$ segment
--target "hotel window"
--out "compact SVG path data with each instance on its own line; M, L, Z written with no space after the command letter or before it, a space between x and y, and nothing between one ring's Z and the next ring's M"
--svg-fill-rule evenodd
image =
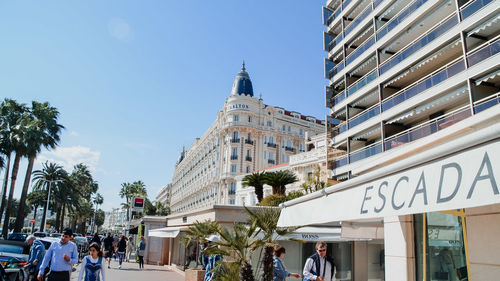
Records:
M301 152L305 151L303 149L303 143L300 143L299 146L299 151Z
M264 136L264 144L267 144L267 136Z
M283 149L285 145L285 141L283 139L281 142L281 146Z
M252 167L248 166L246 168L246 173L250 173L251 172L251 168Z
M250 116L248 116L248 122L251 123L252 121L252 117Z
M235 205L235 200L234 199L230 199L229 202L230 205Z
M281 163L284 163L285 161L285 155L283 154L281 154Z
M266 151L264 151L264 160L268 158L266 158L267 154Z
M272 127L272 122L271 121L267 121L267 126Z
M291 126L288 126L288 132L291 132Z
M232 157L237 157L238 153L238 148L233 148L232 151Z
M233 121L234 120L235 122L239 121L239 115L234 115Z
M269 143L274 144L274 138L275 137L271 136L269 138Z
M286 131L286 125L283 125L282 127L282 131Z
M300 135L303 135L304 131L303 133L303 129L300 129L299 132Z
M229 193L229 195L234 195L236 192L236 184L235 182L231 182Z
M465 212L462 210L451 211L435 212L414 215L414 235L416 271L416 280L420 281L427 280L449 280L453 281L468 280L468 270L466 258L466 240L463 235L466 231L465 220Z
M231 165L231 172L234 173L236 172L236 165Z
M288 162L290 162L290 157L288 154L286 157L286 162L290 163Z

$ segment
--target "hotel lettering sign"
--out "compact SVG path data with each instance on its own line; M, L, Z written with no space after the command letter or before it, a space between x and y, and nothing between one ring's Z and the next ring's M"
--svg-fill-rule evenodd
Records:
M231 104L227 106L227 111L239 109L249 109L249 106L245 104Z
M278 221L278 226L302 225L350 220L376 218L475 207L500 203L500 140L485 144L399 172L381 177L376 180L348 188L317 198L284 208Z

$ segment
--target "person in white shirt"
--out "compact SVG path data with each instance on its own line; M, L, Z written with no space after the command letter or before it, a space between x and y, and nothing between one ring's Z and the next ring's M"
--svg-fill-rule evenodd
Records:
M303 274L304 278L309 280L324 281L335 281L335 274L336 270L334 261L331 257L326 255L327 245L324 241L320 241L316 243L316 253L311 256L307 259L303 270Z

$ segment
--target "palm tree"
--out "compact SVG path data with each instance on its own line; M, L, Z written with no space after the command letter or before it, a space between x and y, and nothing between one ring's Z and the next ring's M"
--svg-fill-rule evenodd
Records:
M261 202L263 198L263 189L265 182L266 184L266 179L267 173L265 172L256 172L245 176L242 180L242 184L244 187L253 186L259 203L260 202Z
M34 217L36 220L37 211L38 207L43 205L45 201L46 196L44 191L42 190L35 190L33 191L27 195L27 199L28 203L32 208L34 211L33 219ZM36 223L33 223L32 228L32 232L34 232L35 224Z
M67 172L61 166L54 163L49 163L48 161L42 164L42 170L35 170L33 173L34 190L49 190L49 184L51 189L51 193L55 193L59 184L64 181L67 180L68 176ZM45 206L42 218L42 223L40 231L44 231L45 225L42 224L45 220L47 212L47 206ZM47 196L46 202L48 201L50 195L48 191ZM56 198L53 195L52 198Z
M122 183L122 187L119 193L120 197L126 199L126 203L122 203L122 208L125 209L129 209L131 205L132 199L135 197L147 197L147 193L145 185L141 180L131 183ZM129 216L129 212L127 212L127 220L130 220Z
M286 189L286 185L299 181L295 174L291 171L287 170L282 170L284 171L269 172L266 176L266 182L267 184L272 186L273 194L284 195L285 195Z
M15 100L5 99L1 106L1 126L4 132L2 145L7 154L9 165L10 163L11 152L15 152L15 156L13 165L8 199L4 205L6 205L4 222L2 234L6 240L9 228L9 223L14 191L21 158L25 149L25 139L26 135L23 134L23 128L20 120L25 118L29 114L25 104L18 104ZM3 214L2 206L0 208Z
M249 215L249 221L257 230L256 235L263 233L262 238L260 238L261 243L264 244L264 256L262 260L263 272L262 281L272 281L274 276L273 259L274 247L279 236L285 236L298 228L278 228L277 223L281 212L281 208L269 207L262 207L251 210L245 207L245 208Z
M34 163L37 155L41 150L42 147L54 149L59 142L61 130L65 127L57 123L59 113L55 107L51 107L48 102L42 103L34 101L32 103L31 114L20 120L24 124L26 135L25 154L28 158L28 165L20 200L19 211L16 217L14 232L20 232L23 226L24 220L23 216L29 185Z

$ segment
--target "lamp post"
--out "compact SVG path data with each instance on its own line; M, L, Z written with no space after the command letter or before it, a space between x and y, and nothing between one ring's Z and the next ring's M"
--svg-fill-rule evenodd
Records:
M41 231L45 231L45 228L48 214L49 210L50 195L51 191L51 186L53 182L60 182L63 180L48 180L47 182L49 183L48 188L48 193L46 205L46 215L45 215L43 223L40 228Z

